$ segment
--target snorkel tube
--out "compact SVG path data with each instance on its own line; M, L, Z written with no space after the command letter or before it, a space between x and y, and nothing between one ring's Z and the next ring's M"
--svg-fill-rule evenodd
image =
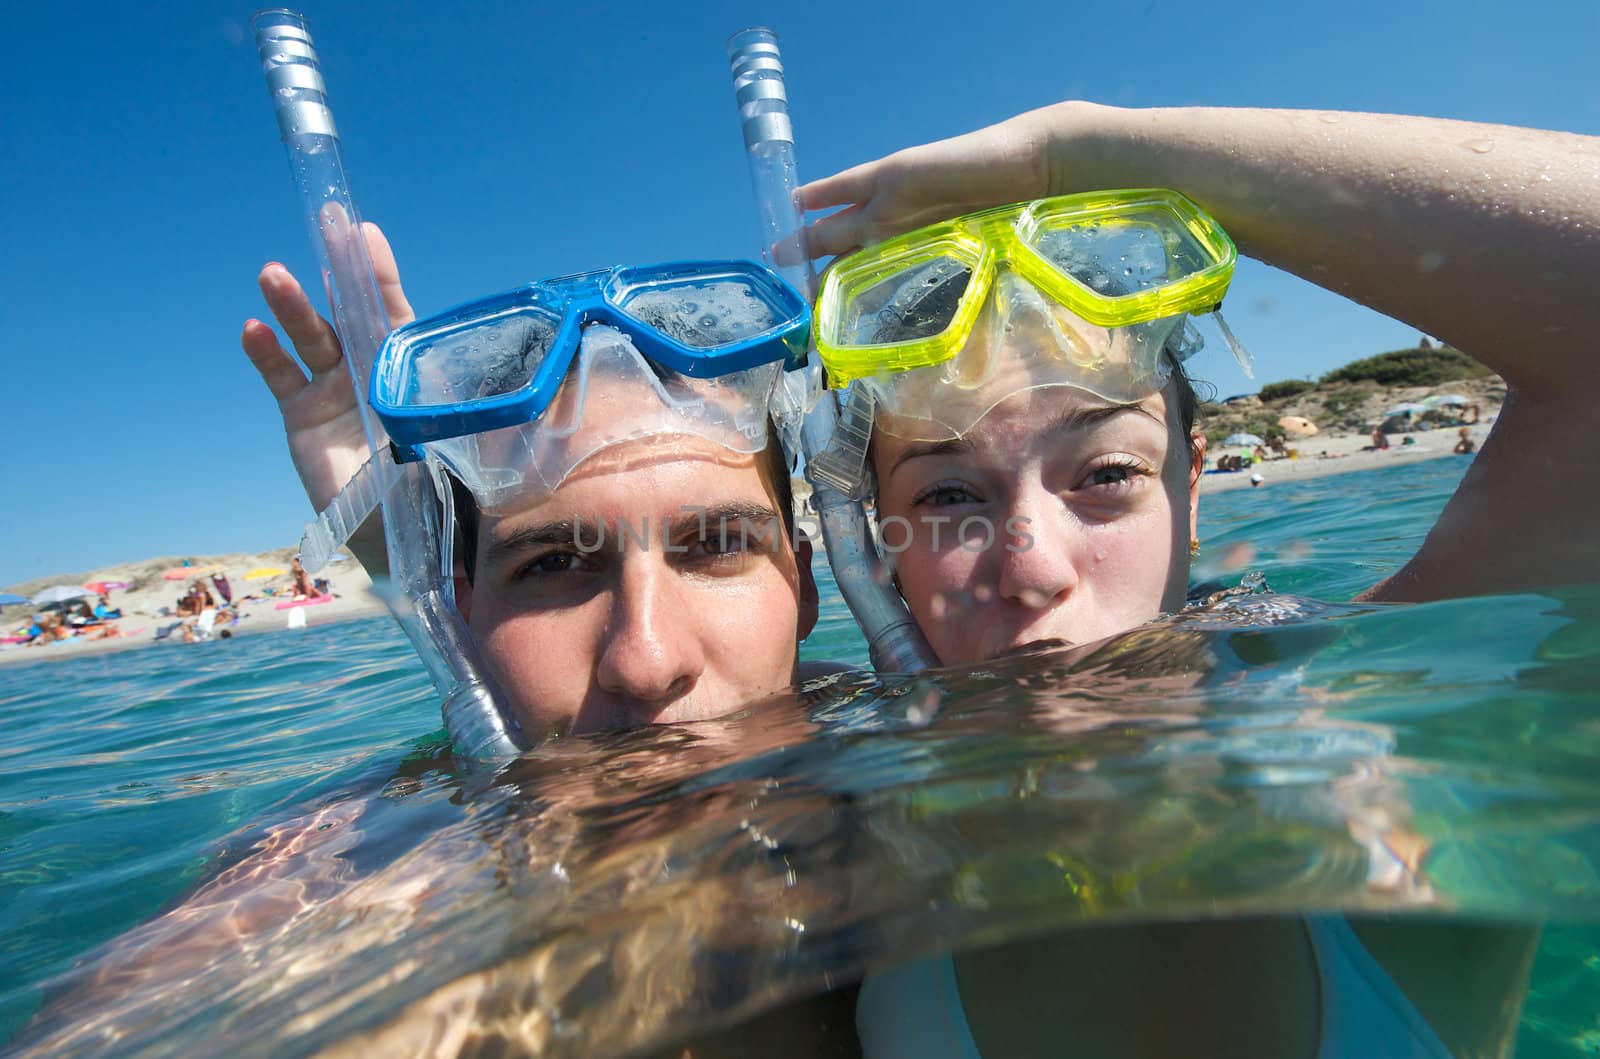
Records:
M865 477L862 468L873 410L865 394L852 390L841 413L830 391L824 391L810 408L805 407L820 386L821 366L813 342L806 368L788 373L776 402L778 415L801 416L798 434L828 559L843 598L867 640L873 667L880 672L913 672L939 664L901 599L890 583L870 533L860 494ZM792 126L776 33L762 26L736 32L726 44L762 229L763 258L809 300L816 295L816 279L805 245L804 219L795 196L798 184Z
M389 328L343 167L339 139L328 104L319 62L303 15L283 9L258 12L251 20L261 61L343 348L372 458L322 517L339 525L346 538L381 499L391 588L382 595L443 697L443 720L457 751L470 758L495 758L517 754L519 729L500 709L482 673L472 641L455 606L450 571L449 514L441 518L441 498L423 462L396 466L390 455L388 437L368 405L368 383L375 357ZM302 557L307 569L315 572L326 559L325 549Z

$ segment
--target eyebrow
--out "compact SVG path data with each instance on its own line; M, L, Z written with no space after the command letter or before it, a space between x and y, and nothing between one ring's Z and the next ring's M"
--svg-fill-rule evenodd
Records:
M1138 413L1164 426L1164 422L1137 402L1109 404L1068 410L1052 418L1039 433L1045 437L1055 437L1083 429L1095 427L1124 413ZM967 438L957 438L932 443L916 444L907 447L896 458L890 468L890 475L908 460L928 456L964 455L975 451L977 447Z
M522 552L545 546L573 544L579 524L573 520L559 520L540 523L525 527L499 539L492 537L485 551L484 560L488 565L494 565Z
M573 545L580 530L592 538L599 520L579 519L561 519L538 523L519 529L500 539L492 539L485 552L485 562L490 565L501 563L521 553L543 547ZM664 530L668 519L674 528L688 525L699 526L703 518L705 526L719 526L740 521L757 522L778 518L779 514L775 506L735 501L705 508L702 515L698 505L684 505L662 517L644 516L633 524L642 527L645 518ZM607 523L607 539L615 538L617 526Z

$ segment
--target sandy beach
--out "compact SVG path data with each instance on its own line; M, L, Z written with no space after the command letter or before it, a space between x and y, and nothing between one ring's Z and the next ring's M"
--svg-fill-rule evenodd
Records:
M1251 487L1251 474L1260 474L1263 480L1261 489L1278 482L1374 469L1442 457L1463 459L1452 452L1459 437L1455 429L1436 429L1403 435L1389 435L1390 449L1378 451L1370 449L1370 435L1317 436L1289 441L1287 447L1298 452L1297 458L1280 458L1256 463L1242 471L1220 472L1209 469L1215 466L1215 453L1208 453L1208 471L1201 478L1201 494ZM1490 426L1487 421L1468 429L1474 442L1481 446Z
M0 592L30 597L51 585L82 585L97 581L126 582L131 588L110 592L111 605L122 610L115 636L98 639L79 637L41 646L0 644L0 665L76 657L151 646L163 649L185 649L180 629L158 640L156 633L180 620L161 613L163 607L171 610L193 580L201 580L217 595L209 577L165 580L162 573L180 567L187 561L195 571L218 567L227 578L237 607L238 620L229 624L218 623L212 637L249 635L286 630L293 610L299 609L309 627L386 613L382 603L373 592L371 579L354 559L334 564L317 575L331 581L331 597L326 602L282 610L290 583L287 575L250 582L244 579L247 573L264 567L288 570L295 548L283 548L264 552L164 557L41 578L4 588ZM38 607L20 604L0 608L0 635L11 635L19 625L27 625Z

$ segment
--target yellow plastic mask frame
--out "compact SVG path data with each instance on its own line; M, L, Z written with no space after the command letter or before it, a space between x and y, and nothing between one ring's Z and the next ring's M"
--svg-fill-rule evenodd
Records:
M1168 189L1133 189L1092 192L1048 198L981 211L918 229L836 260L825 277L814 320L817 347L833 387L841 387L856 379L938 364L953 358L968 340L1001 264L1009 266L1055 301L1092 325L1120 327L1184 313L1205 313L1220 306L1238 261L1235 245L1218 224L1186 196ZM953 260L971 270L968 283L949 322L937 335L898 342L867 344L846 339L851 307L867 292L896 276L942 260ZM1156 230L1167 250L1167 267L1183 266L1165 282L1116 296L1102 293L1039 251L1041 240L1081 231L1087 249L1105 233L1125 232L1141 227Z

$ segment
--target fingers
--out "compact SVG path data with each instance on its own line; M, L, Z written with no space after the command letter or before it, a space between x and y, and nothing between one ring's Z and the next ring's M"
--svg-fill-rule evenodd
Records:
M415 315L402 289L398 268L392 249L380 228L371 222L363 222L362 229L380 292L388 317L388 324L391 329L397 328L414 319Z
M281 403L297 394L306 385L307 379L302 369L282 348L273 330L260 320L250 319L245 323L241 338L241 346L275 398Z
M807 229L806 247L811 257L836 256L846 252L853 248L876 241L862 205L854 205L813 222Z
M843 205L863 203L869 199L873 192L878 163L869 162L803 185L798 189L796 194L803 209L814 210Z
M258 283L270 309L300 357L314 377L333 370L342 370L342 348L333 327L317 313L300 285L283 265L273 262L264 267L258 278Z

